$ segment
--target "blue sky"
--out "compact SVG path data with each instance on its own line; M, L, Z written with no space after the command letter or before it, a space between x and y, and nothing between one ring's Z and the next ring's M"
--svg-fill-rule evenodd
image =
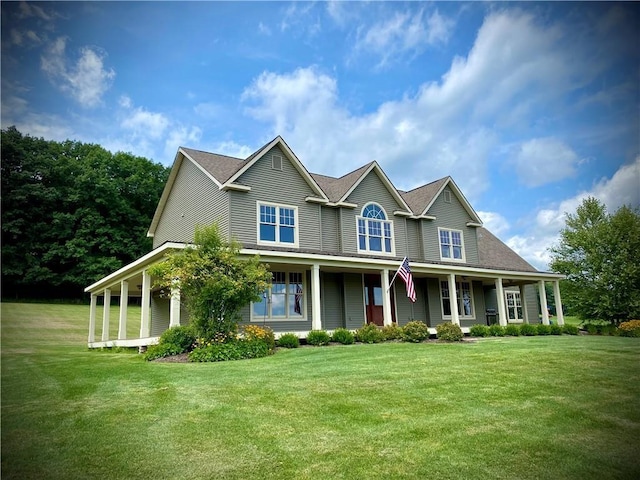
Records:
M397 188L407 190L451 174L489 229L539 269L547 269L548 249L557 240L566 212L573 212L584 196L597 196L613 211L623 204L640 204L640 3L323 2L305 3L271 2L67 2L2 2L2 129L15 124L21 132L56 140L71 139L100 144L113 151L124 150L170 166L179 145L243 158L280 134L311 172L339 176L376 159Z

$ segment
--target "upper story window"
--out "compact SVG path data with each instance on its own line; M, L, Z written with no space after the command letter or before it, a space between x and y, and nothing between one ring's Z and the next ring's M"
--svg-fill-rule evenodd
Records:
M393 236L392 221L387 220L384 210L378 205L374 203L368 203L363 209L360 216L357 217L358 242L358 252L370 252L392 254L394 253Z
M463 237L463 231L439 228L440 255L442 260L465 261Z
M297 207L275 204L271 204L258 202L258 244L269 244L298 247L298 240Z

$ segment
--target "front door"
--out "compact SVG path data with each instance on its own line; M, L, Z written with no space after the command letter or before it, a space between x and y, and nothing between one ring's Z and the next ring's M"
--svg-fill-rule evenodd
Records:
M383 326L384 322L383 307L383 292L381 284L381 279L380 275L364 275L364 292L366 312L366 319L367 323L372 323L379 326ZM393 296L391 296L391 311L393 316Z

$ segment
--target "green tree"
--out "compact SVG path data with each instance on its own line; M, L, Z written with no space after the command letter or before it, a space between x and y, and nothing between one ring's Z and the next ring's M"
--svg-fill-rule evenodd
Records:
M640 211L623 206L612 215L608 214L604 205L595 198L589 197L583 201L574 214L567 215L565 228L561 232L560 243L550 249L552 258L550 266L553 271L564 274L567 278L561 282L563 300L568 310L583 319L601 319L614 323L640 317L640 263L637 256L640 251Z
M250 302L259 300L261 292L265 290L271 277L266 266L260 263L257 256L242 260L238 257L240 245L237 241L225 242L220 235L218 226L214 224L209 226L197 226L194 235L194 246L170 253L164 261L151 267L149 272L154 278L154 285L161 287L168 295L172 288L178 288L189 313L191 323L195 326L199 337L224 341L233 339L240 317L240 310Z

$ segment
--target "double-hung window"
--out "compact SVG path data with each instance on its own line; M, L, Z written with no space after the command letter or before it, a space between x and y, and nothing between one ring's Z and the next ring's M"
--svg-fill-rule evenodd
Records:
M360 216L357 217L358 252L394 254L392 221L387 220L384 210L378 205L374 203L368 203L363 209Z
M258 202L258 244L269 244L298 247L298 239L297 207L264 203Z
M523 321L523 312L522 303L521 299L520 292L514 291L505 291L505 295L506 301L508 322L519 323Z
M438 230L439 234L440 256L442 260L465 261L463 237L462 231L449 229L439 228Z
M305 292L303 279L304 277L303 272L272 272L272 281L268 289L263 292L260 301L253 302L252 307L252 317L253 321L260 321L268 319L274 320L300 320L305 318Z
M458 314L460 318L475 318L472 286L471 282L456 282L456 299L454 303L457 305ZM451 317L451 294L448 281L441 281L441 290L442 312L444 317Z

